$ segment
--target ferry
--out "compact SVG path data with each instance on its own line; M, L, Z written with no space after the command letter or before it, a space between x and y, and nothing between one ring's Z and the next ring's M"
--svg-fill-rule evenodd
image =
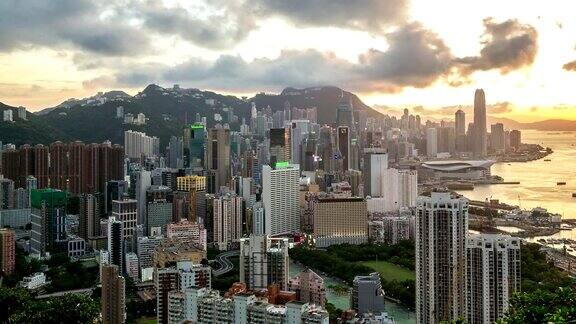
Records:
M576 198L576 193L572 193L572 197Z
M544 161L549 162L552 160L550 159L544 159Z
M564 181L560 181L562 182L557 182L557 185L566 185L566 182Z

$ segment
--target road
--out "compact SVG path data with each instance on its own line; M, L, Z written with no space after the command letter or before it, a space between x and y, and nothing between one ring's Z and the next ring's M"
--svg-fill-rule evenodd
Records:
M51 294L38 295L36 298L39 299L62 296L68 294L91 294L92 292L95 288L90 288L81 289L65 291L51 293Z
M214 276L219 276L224 274L232 270L233 270L234 266L232 262L228 259L231 257L239 255L239 251L235 250L236 251L228 251L221 253L217 255L215 260L220 264L220 268L218 270L214 270L213 273Z

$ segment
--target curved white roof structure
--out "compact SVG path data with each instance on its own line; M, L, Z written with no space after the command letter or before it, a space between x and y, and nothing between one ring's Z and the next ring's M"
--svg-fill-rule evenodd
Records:
M422 164L422 167L433 170L437 171L452 172L456 172L463 171L469 169L489 169L496 162L489 160L440 160L438 161L429 161Z

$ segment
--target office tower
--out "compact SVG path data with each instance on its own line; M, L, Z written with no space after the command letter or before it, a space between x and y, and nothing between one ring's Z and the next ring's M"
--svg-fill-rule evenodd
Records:
M187 162L187 166L193 168L203 168L205 164L204 165L206 146L206 130L204 124L200 123L194 123L184 132L185 136L184 143L185 152L188 152L185 155L185 159Z
M443 153L448 153L453 154L455 151L455 142L454 127L441 127L437 129L437 151Z
M104 197L104 206L105 210L101 211L107 215L110 215L112 211L112 200L123 200L128 193L128 182L123 180L111 180L106 183L106 189Z
M466 134L466 124L465 113L462 109L458 109L455 114L455 133L456 137L461 136Z
M116 221L122 222L123 238L128 240L134 237L137 223L137 206L138 202L133 199L126 199L122 200L116 200L112 201L112 217L114 217Z
M53 188L63 190L68 190L68 146L59 141L53 143L49 146L50 154L50 187Z
M215 193L219 191L221 187L228 186L231 178L231 172L230 137L230 130L222 128L209 129L208 135L207 152L206 156L207 160L206 167L209 175L207 192L211 193Z
M176 169L184 167L184 162L183 141L181 137L171 136L168 146L167 151L168 163L168 167Z
M474 143L473 152L475 156L479 157L483 157L487 155L487 136L486 111L485 94L482 88L475 91L474 108Z
M146 193L149 187L151 186L152 182L151 176L151 172L146 170L140 170L136 173L135 196L136 201L137 199L138 206L137 211L138 215L137 219L139 224L145 225L146 217Z
M291 124L290 133L290 156L292 164L300 164L302 161L302 142L308 135L311 132L310 127L310 121L306 120L292 120Z
M417 170L398 170L398 203L400 208L407 207L416 207L416 203L418 194L417 179Z
M109 263L112 264L117 265L121 272L124 268L124 235L123 222L120 220L118 220L113 216L108 219L108 226L107 233L108 239L107 243L109 256Z
M430 128L426 129L426 148L427 156L433 158L437 156L438 151L438 147L437 132L436 128Z
M502 123L498 123L491 125L491 134L490 139L491 147L494 151L498 152L502 152L505 150L506 144L506 139L504 129L504 127Z
M79 198L79 213L78 236L87 241L92 238L96 237L100 235L100 219L102 204L101 194L82 194Z
M337 148L340 153L342 161L342 170L340 171L345 171L350 169L350 151L351 142L350 129L346 126L338 126L337 131Z
M147 233L151 233L153 228L161 228L161 233L166 233L167 225L172 221L172 217L173 205L165 199L156 199L147 203L147 214L146 223Z
M347 127L353 134L355 127L355 123L354 121L352 99L351 96L346 96L342 93L340 101L337 108L336 119L336 127L342 126Z
M290 140L289 136L289 132L284 128L271 128L270 131L270 161L273 165L277 162L290 161L290 151L288 143Z
M174 291L185 291L190 288L211 288L211 268L206 266L195 264L189 261L182 261L176 263L175 267L156 269L155 283L157 302L157 323L169 323L169 294Z
M419 197L418 201L416 221L416 311L418 323L435 323L443 321L453 321L466 315L466 239L468 231L468 201L461 197L451 197L450 192L441 192L433 191L430 197L424 196Z
M15 247L16 243L15 238L15 233L13 230L2 228L0 231L0 276L3 277L7 276L13 273L15 268Z
M14 207L14 181L4 178L0 180L0 210L13 209Z
M367 242L367 210L366 201L362 198L320 198L316 200L313 209L313 232L316 238L316 246L323 248L331 245L347 243L352 244L359 244Z
M124 323L126 319L125 304L125 279L122 277L120 269L117 265L103 264L101 267L101 282L102 286L101 295L101 311L103 323L108 323L112 324L119 323ZM62 310L65 311L74 311L72 310Z
M288 290L296 292L297 300L306 303L318 305L324 307L326 300L326 291L323 278L310 269L306 268L297 275L289 280L288 286Z
M236 241L242 237L243 205L242 197L240 197L235 194L227 193L214 198L213 205L213 242L218 245L221 250L226 250L233 241Z
M384 293L382 289L380 275L376 272L366 276L356 276L353 281L351 300L351 308L355 310L360 315L369 313L378 314L385 312Z
M277 284L283 290L287 288L289 269L288 239L284 238L272 238L266 235L259 236L251 235L250 238L244 238L240 239L240 259L239 263L240 273L240 282L246 283L247 287L251 289L264 289L273 283Z
M299 182L300 173L298 165L294 165L286 163L276 163L274 168L267 165L263 166L263 180L262 199L264 207L265 217L265 222L264 226L266 235L274 235L283 233L300 232Z
M54 189L36 189L31 191L31 252L43 255L47 252L53 253L62 252L67 250L65 225L66 225L66 209L67 196L65 192Z
M521 131L517 130L511 130L510 133L510 148L511 146L514 150L518 150L521 144Z
M520 291L521 277L520 239L502 235L481 234L469 236L467 240L467 283L466 287L467 295L467 323L494 323L503 317L509 310L511 296L515 293Z
M200 191L206 189L206 177L194 175L190 175L188 176L181 176L177 177L177 190L180 191L190 192L191 191Z
M364 163L363 174L364 196L378 197L382 197L381 185L383 174L388 167L388 155L385 149L377 148L366 148L364 151Z
M159 156L159 138L151 136L147 136L146 133L129 130L124 132L124 146L126 157L133 159L140 159L144 156L145 157Z

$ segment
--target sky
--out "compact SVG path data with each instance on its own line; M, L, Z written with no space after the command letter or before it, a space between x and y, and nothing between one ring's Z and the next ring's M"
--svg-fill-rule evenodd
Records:
M0 7L0 102L35 110L53 106L69 98L87 97L99 91L123 90L133 95L152 82L166 87L175 84L233 94L250 96L258 92L276 93L289 86L298 87L335 85L358 94L364 102L385 112L408 108L436 116L451 115L458 105L471 106L476 87L485 89L489 114L526 121L556 118L576 119L576 22L573 18L576 3L571 0L530 1L390 0L122 0L2 0Z

